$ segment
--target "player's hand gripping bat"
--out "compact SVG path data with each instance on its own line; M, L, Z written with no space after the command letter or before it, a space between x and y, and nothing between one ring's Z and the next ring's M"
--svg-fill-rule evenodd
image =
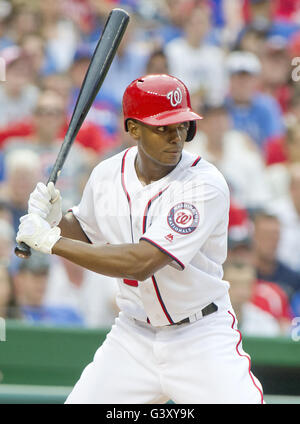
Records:
M79 94L67 132L47 183L52 182L55 184L58 176L63 166L69 151L94 100L105 78L127 26L129 21L129 16L126 11L118 8L112 10L107 20L99 41L93 55ZM27 258L31 255L30 247L23 243L21 243L15 247L15 252L18 257Z

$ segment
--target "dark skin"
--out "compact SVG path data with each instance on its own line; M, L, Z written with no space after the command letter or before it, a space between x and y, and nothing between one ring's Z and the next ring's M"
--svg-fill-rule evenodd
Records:
M164 177L174 169L180 160L185 140L187 135L188 123L175 124L167 126L155 127L139 123L138 121L128 120L128 129L132 137L137 143L138 149L138 153L135 164L136 171L139 179L146 184L149 184Z
M70 211L62 219L59 225L61 229L62 238L52 247L52 253L65 258L89 270L108 276L143 281L151 276L160 269L171 263L172 259L150 243L142 240L138 243L100 246L95 244L91 244L74 215ZM149 126L133 120L128 120L128 127L129 134L137 142L138 152L135 163L136 172L140 181L146 185L162 178L171 172L176 166L180 160L188 129L188 123L182 123L159 127Z

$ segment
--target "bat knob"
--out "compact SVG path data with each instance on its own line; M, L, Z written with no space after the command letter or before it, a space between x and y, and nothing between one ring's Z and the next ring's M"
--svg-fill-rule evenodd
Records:
M15 251L16 256L20 257L18 258L26 259L30 257L31 255L31 248L26 244L22 242L16 246L14 251Z

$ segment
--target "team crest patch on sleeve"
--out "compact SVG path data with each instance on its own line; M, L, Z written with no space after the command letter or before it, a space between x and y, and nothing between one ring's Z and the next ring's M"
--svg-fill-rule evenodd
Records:
M189 203L180 203L174 206L170 211L167 218L168 223L172 230L180 234L189 234L193 232L197 227L199 223L199 215L198 211L195 206Z

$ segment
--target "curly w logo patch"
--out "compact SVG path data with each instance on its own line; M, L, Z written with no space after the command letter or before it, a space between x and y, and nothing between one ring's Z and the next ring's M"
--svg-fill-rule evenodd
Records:
M178 105L182 102L182 93L180 89L181 88L177 88L177 89L170 91L167 95L167 97L170 101L172 107L176 107Z

